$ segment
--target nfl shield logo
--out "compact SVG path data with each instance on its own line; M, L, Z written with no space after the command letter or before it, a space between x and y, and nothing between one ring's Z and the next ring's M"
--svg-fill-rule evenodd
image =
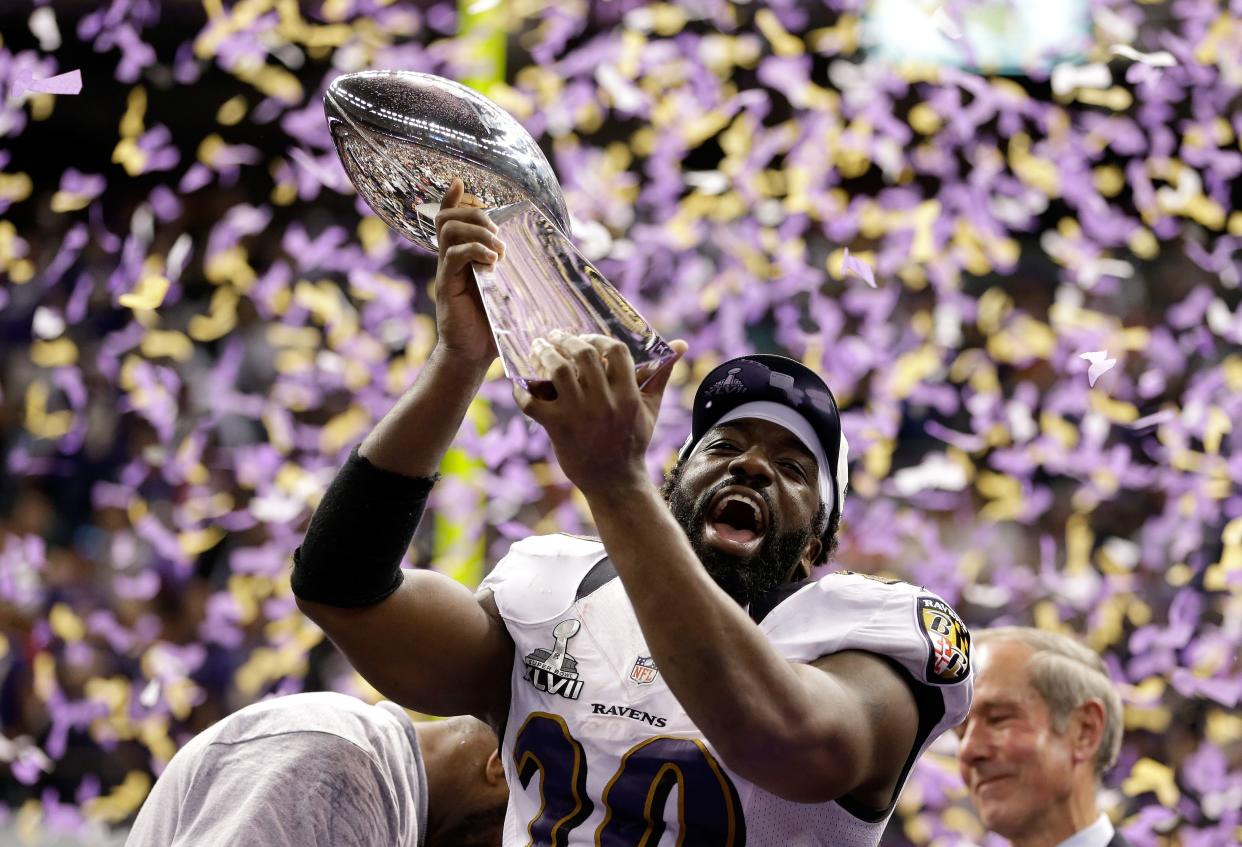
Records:
M639 656L636 661L631 671L630 678L638 684L649 684L655 681L658 671L656 664L650 656Z

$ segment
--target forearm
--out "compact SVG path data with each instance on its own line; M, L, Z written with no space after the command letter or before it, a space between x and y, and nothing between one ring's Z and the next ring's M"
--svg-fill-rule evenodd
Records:
M479 363L462 360L436 345L417 380L363 441L358 453L378 468L411 477L428 477L435 474L462 422L469 406L483 380L490 362Z
M443 574L426 570L406 571L402 586L377 604L360 608L344 608L298 599L299 607L324 630L353 666L376 689L407 708L434 715L472 714L494 724L503 721L507 708L513 646L490 594L476 598L468 589Z
M779 655L742 608L712 580L697 558L683 532L655 490L645 482L640 486L587 495L602 541L625 586L651 653L664 679L688 715L728 762L731 752L744 759L749 748L776 750L798 736L797 725L809 711L804 687L795 669Z
M436 349L417 381L338 472L311 519L304 542L294 554L293 590L300 599L336 606L353 607L372 605L389 596L401 583L400 564L416 530L439 465L482 378L481 368L467 366Z

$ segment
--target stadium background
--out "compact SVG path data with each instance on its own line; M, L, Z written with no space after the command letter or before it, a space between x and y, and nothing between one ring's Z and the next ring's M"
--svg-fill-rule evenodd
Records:
M116 0L2 5L0 30L0 834L6 844L83 844L116 842L162 765L193 732L263 696L325 687L375 697L295 608L288 588L289 556L335 467L417 373L433 340L429 293L433 259L397 239L357 200L330 147L320 97L336 74L373 67L429 71L470 82L518 117L542 145L563 183L579 246L666 337L687 337L691 353L674 375L651 455L653 477L672 460L695 381L720 359L753 349L788 353L820 369L838 396L855 463L837 566L920 582L953 602L971 626L1015 622L1080 633L1105 656L1124 694L1127 737L1120 764L1107 780L1107 808L1135 844L1217 845L1239 841L1242 760L1242 495L1241 214L1231 204L1241 166L1242 10L1238 2L1091 0L1080 7L998 2L915 3L904 48L870 29L869 2L545 2L408 3L377 0ZM485 387L451 453L409 560L475 585L512 539L530 532L589 530L589 517L497 377ZM947 846L988 843L965 801L949 738L918 766L885 843ZM1042 9L1071 34L1050 52L1014 52L1017 23ZM40 80L80 69L78 95L39 94ZM900 51L933 44L960 63L912 61ZM845 248L875 273L874 289L842 263ZM1097 351L1116 363L1093 381L1082 353Z

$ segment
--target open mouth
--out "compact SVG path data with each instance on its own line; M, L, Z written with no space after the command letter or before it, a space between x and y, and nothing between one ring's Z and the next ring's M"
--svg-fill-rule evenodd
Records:
M716 542L716 546L732 548L731 552L747 553L761 542L766 532L769 521L767 508L763 499L750 489L733 485L721 491L715 496L709 509L705 535L707 540Z

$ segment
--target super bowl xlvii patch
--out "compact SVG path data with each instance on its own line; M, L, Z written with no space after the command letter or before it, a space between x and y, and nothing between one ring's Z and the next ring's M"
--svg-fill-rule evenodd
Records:
M969 656L970 646L970 636L966 627L951 607L940 599L924 595L917 598L918 623L929 648L927 667L927 681L938 684L953 684L964 680L970 672Z
M648 656L639 656L636 660L631 670L630 679L639 685L643 685L652 683L656 680L658 673L658 669L652 657Z
M741 378L736 376L743 370L739 367L729 369L726 376L711 385L704 391L705 395L713 396L712 395L740 393L746 391L747 387Z
M577 701L584 683L579 678L576 659L567 652L568 643L578 632L581 625L577 619L567 619L558 623L553 630L554 647L551 651L541 648L536 649L523 659L527 668L525 677L536 689Z

